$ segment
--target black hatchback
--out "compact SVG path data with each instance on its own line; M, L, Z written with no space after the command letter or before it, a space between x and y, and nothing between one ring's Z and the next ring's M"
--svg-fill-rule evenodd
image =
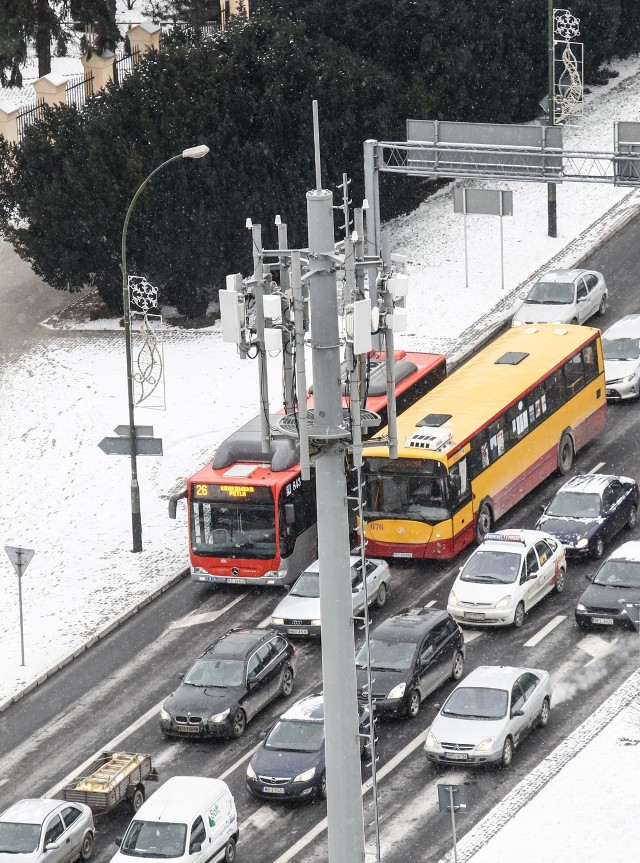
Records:
M291 695L296 667L296 650L284 636L267 629L234 628L209 646L183 677L181 685L165 702L160 714L160 729L166 736L199 737L240 737L244 733L247 722L277 697Z
M403 714L411 718L417 716L423 699L449 678L459 680L463 675L465 650L462 631L446 611L433 608L419 607L407 609L383 622L374 629L370 637L371 690L373 708L376 714ZM356 657L358 700L363 704L367 702L367 646L365 642Z

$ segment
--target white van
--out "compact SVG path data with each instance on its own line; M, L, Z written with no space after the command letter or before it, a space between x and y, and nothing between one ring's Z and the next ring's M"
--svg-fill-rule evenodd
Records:
M237 815L234 800L226 783L218 779L192 776L177 776L169 779L142 805L131 822L122 840L115 840L120 847L118 852L112 859L112 863L155 863L159 860L170 860L174 863L231 863L235 860L238 835Z

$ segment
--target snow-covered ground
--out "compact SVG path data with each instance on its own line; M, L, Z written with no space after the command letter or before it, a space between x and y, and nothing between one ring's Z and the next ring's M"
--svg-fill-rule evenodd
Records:
M257 365L237 358L235 348L222 342L219 327L201 332L169 330L165 333L166 411L136 409L136 423L154 426L154 434L164 440L164 457L139 459L144 552L132 555L128 458L103 455L97 444L127 420L124 344L121 332L94 322L82 333L45 340L0 373L0 463L3 467L3 493L0 497L0 525L3 544L33 548L36 553L23 578L25 665L21 667L17 577L7 557L0 566L0 587L4 608L0 642L0 707L173 577L188 562L184 505L176 522L167 517L167 500L191 473L206 462L225 435L258 412ZM462 217L454 215L451 189L445 190L414 212L392 223L392 251L408 255L412 265L408 331L397 339L400 347L458 355L512 309L520 286L541 267L572 265L640 208L640 193L605 185L567 184L558 187L558 239L547 237L547 193L544 184L507 183L490 185L514 190L514 216L504 220L505 289L500 286L499 224L494 217L468 217L469 287L465 289ZM621 76L587 98L583 117L565 129L565 147L592 151L613 150L613 121L640 118L640 57L618 64ZM617 740L614 724L594 742L590 766L606 757L597 748ZM279 407L280 358L270 359L272 405ZM614 811L616 795L631 793L625 785L607 798L607 811ZM525 829L528 841L516 843L521 858L532 834ZM625 860L624 850L597 858ZM624 748L628 765L639 751ZM265 230L264 244L275 243L275 226L271 237ZM478 861L505 859L496 853ZM593 807L588 805L589 823L593 829ZM572 853L564 859L592 859ZM381 186L384 212L384 177Z

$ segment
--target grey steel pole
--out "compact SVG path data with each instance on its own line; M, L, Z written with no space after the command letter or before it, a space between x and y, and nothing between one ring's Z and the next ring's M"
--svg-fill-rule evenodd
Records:
M23 621L23 613L22 590L21 586L23 565L22 562L22 548L20 547L17 552L17 567L18 583L19 605L20 631L21 655L21 666L25 666L24 634Z
M265 343L265 322L263 301L264 291L264 271L262 255L263 248L262 243L261 224L256 224L251 226L254 269L256 332L257 330L260 401L261 447L263 456L268 457L270 453L270 440L268 378L268 374Z
M308 235L314 390L314 423L310 435L323 448L316 461L316 477L320 581L320 610L323 630L322 654L325 719L328 841L328 863L362 863L364 856L364 830L361 785L360 750L353 630L346 478L344 464L346 431L343 427L341 397L337 286L330 255L334 254L333 199L329 191L317 189L307 194Z
M283 318L282 322L283 352L284 407L286 415L292 415L295 411L294 398L295 386L294 351L292 347L292 340L289 325L291 321L285 318L289 311L289 300L282 299L281 304ZM286 298L290 290L290 267L283 255L280 259L279 273L280 279L280 290ZM284 251L288 249L287 225L281 222L279 215L276 220L278 239L278 249Z
M549 103L548 108L548 122L549 126L555 125L555 87L554 56L554 29L553 0L548 0L548 99ZM556 183L547 183L548 199L548 235L553 238L557 237L557 218Z
M309 433L308 426L307 397L305 348L304 344L305 322L304 299L301 278L301 258L299 250L292 250L291 255L291 278L294 312L296 352L296 382L298 397L298 408L301 476L304 481L310 480Z
M455 811L453 793L453 785L448 786L450 801L451 821L452 825L453 845L454 863L457 863L457 842L455 822Z
M126 242L128 225L133 208L141 193L151 178L159 171L169 164L183 158L202 158L210 151L206 146L200 145L185 150L163 162L146 177L135 192L127 210L122 231L121 248L121 259L124 325L127 379L128 417L129 421L131 487L130 491L132 524L132 552L142 552L142 533L139 486L137 475L137 457L136 434L134 415L134 401L131 338L131 315L126 253Z

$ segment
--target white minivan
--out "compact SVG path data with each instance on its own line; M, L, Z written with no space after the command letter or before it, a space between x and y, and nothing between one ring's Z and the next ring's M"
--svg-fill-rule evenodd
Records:
M170 860L176 863L231 863L235 860L238 835L237 814L233 797L226 783L218 779L195 776L177 776L169 779L142 805L131 822L122 840L115 840L120 849L112 859L112 863L155 863L159 860Z

